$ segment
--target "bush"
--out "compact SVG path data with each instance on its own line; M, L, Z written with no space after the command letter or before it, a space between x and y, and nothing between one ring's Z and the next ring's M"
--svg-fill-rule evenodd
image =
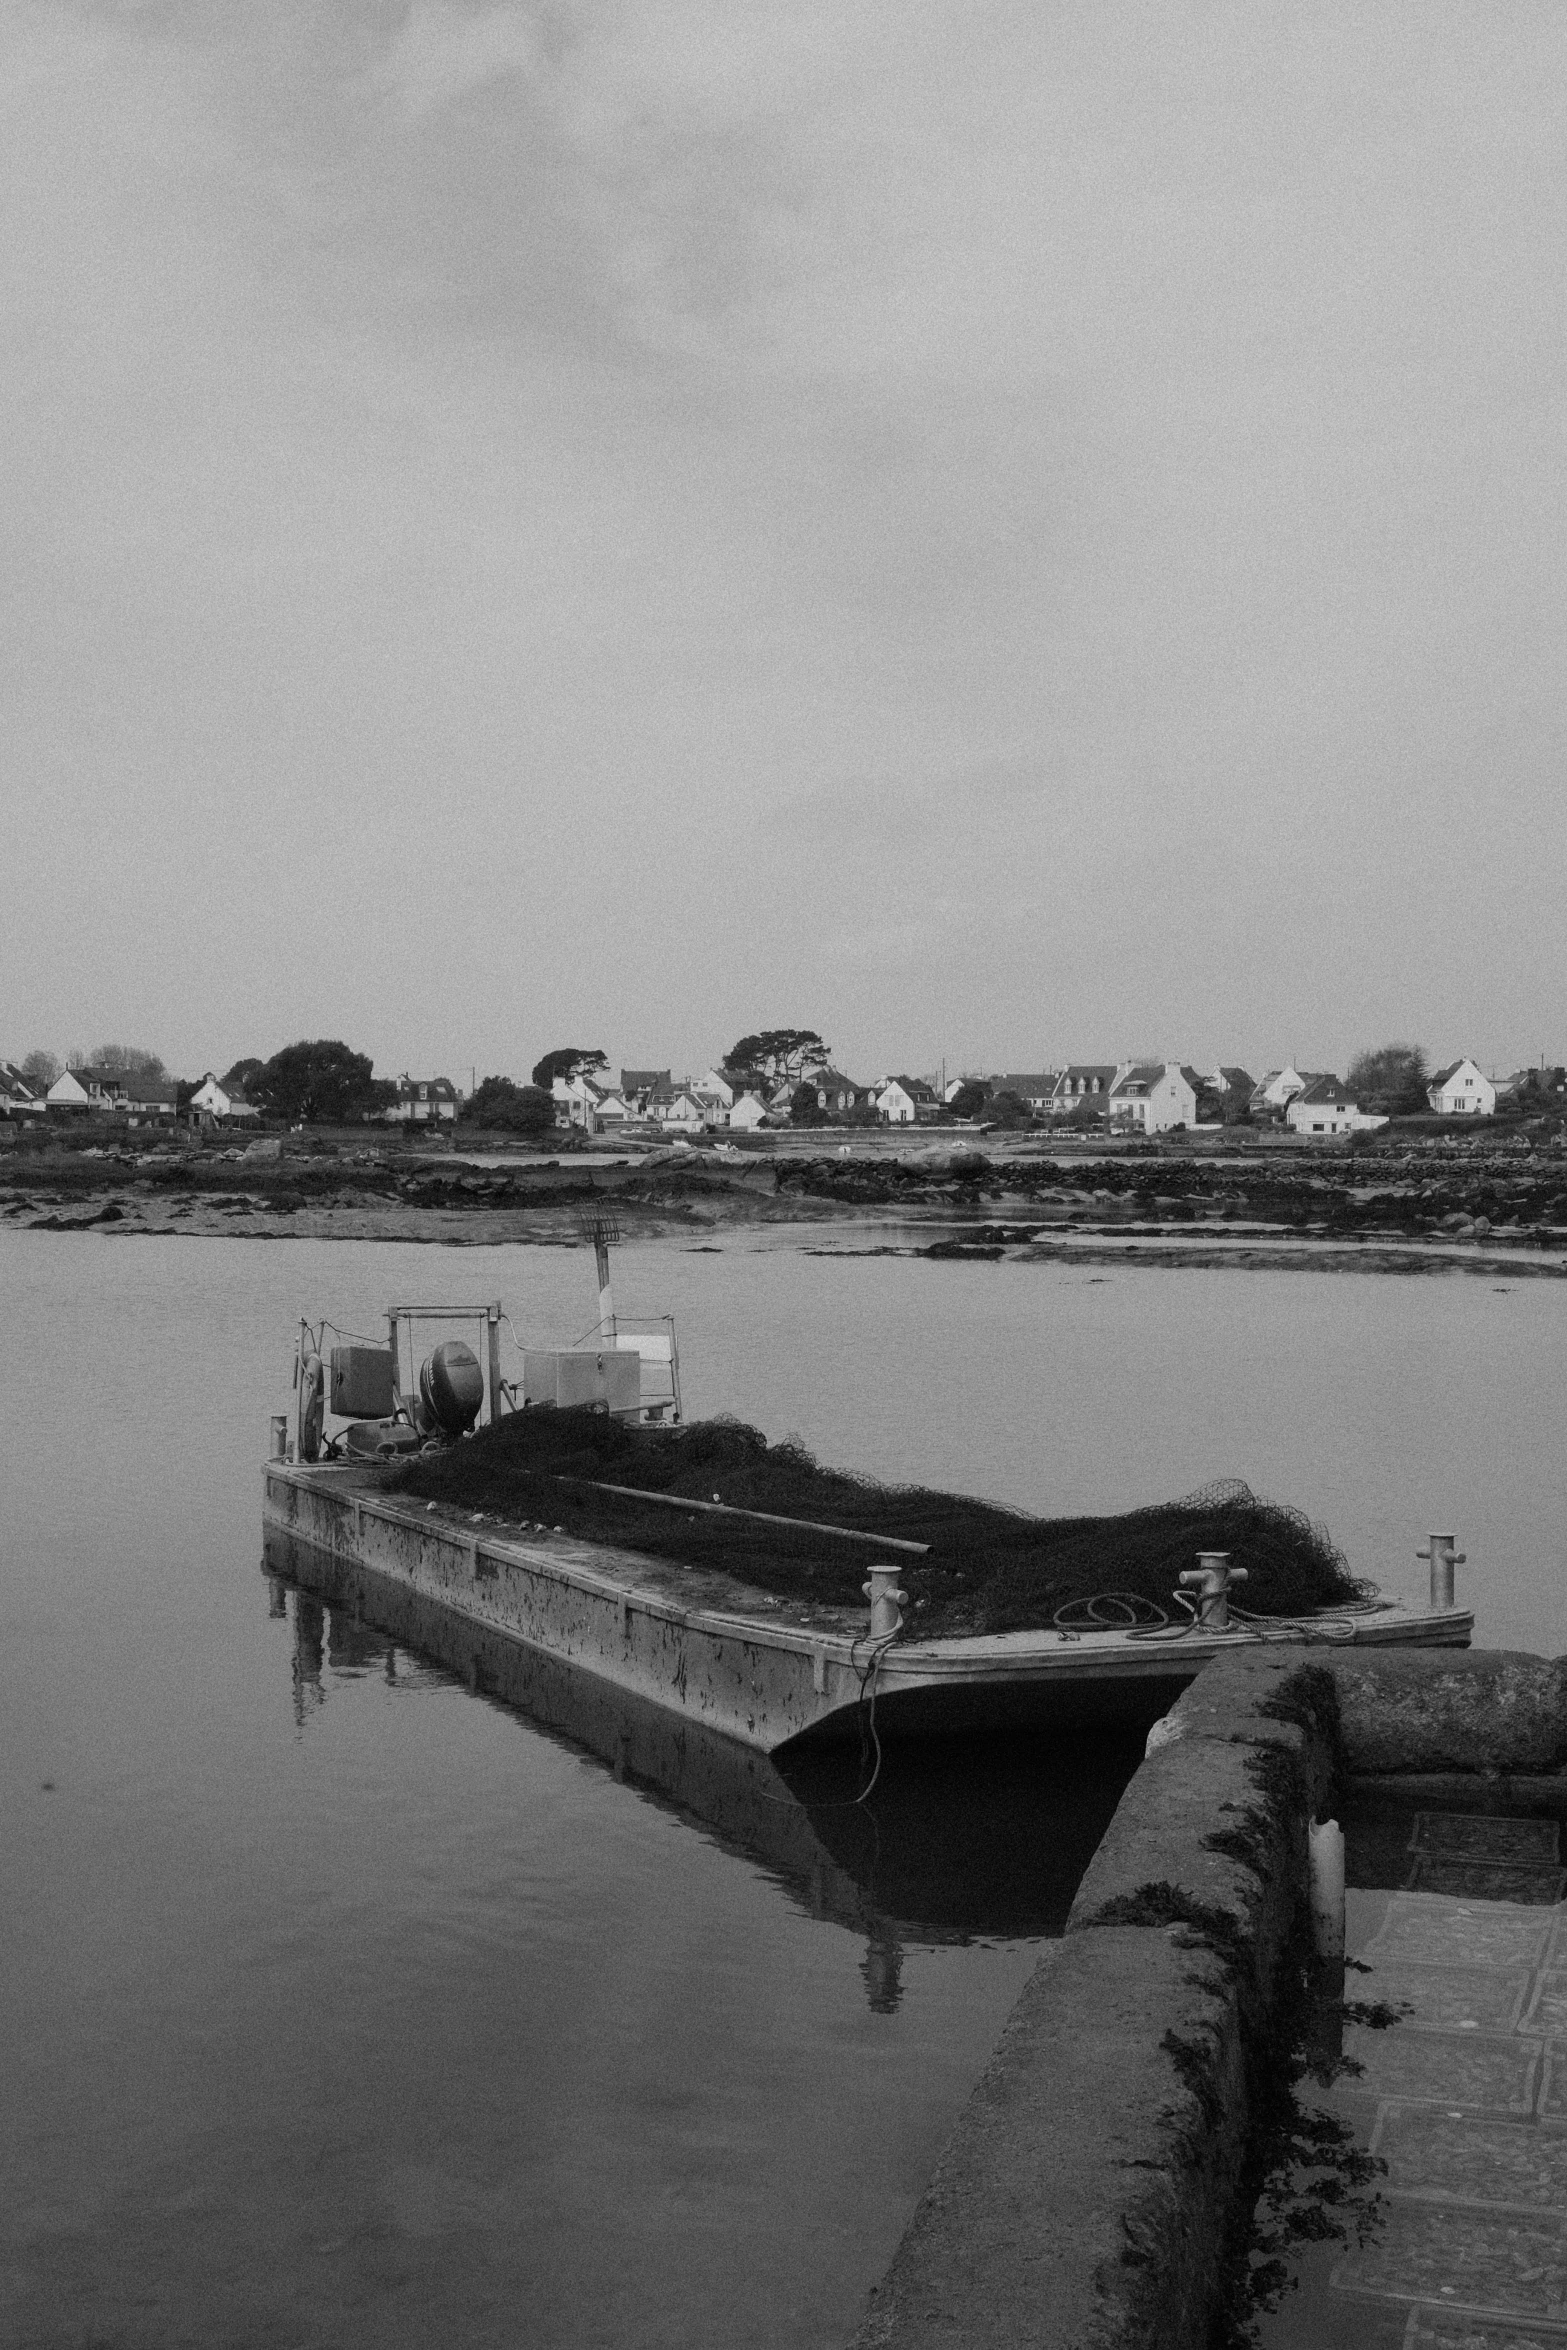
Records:
M554 1125L554 1106L552 1096L537 1085L519 1086L503 1075L488 1075L459 1110L459 1119L464 1124L505 1132L533 1135L547 1131Z

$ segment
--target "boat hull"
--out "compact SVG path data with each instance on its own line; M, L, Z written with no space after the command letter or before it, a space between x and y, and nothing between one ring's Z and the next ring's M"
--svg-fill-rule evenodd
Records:
M376 1472L359 1466L269 1464L264 1471L264 1528L268 1562L309 1588L328 1589L334 1562L352 1564L511 1642L540 1652L767 1754L806 1740L861 1739L872 1720L881 1738L923 1738L1005 1728L1131 1727L1156 1720L1211 1657L1254 1640L1249 1631L1144 1638L1121 1630L1067 1634L1052 1630L874 1646L867 1635L787 1622L756 1608L719 1606L683 1598L678 1568L545 1531L504 1529L379 1490ZM1353 1644L1468 1646L1474 1620L1465 1610L1418 1611L1391 1604L1351 1617L1325 1618L1317 1637L1350 1625Z

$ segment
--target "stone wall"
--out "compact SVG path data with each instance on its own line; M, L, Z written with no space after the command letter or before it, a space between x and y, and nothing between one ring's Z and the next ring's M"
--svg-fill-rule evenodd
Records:
M1202 2341L1250 2132L1249 2070L1266 2052L1274 1990L1295 1940L1307 1897L1306 1828L1332 1788L1337 1748L1335 1681L1298 1650L1251 1649L1211 1664L1176 1705L1125 1795L1081 1885L1064 1940L1047 1951L1014 2012L855 2338L858 2350L1194 2350Z
M1273 1999L1302 1931L1307 1893L1306 1829L1349 1789L1414 1788L1483 1802L1490 1791L1567 1797L1567 1664L1509 1652L1267 1648L1243 1649L1208 1666L1159 1725L1080 1887L1064 1941L1049 1948L1014 2011L854 2340L863 2350L1195 2350L1203 2343L1245 2159L1257 2066L1273 2061Z

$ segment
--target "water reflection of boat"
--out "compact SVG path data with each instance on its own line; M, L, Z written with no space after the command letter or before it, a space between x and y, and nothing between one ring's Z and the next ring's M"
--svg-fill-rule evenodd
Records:
M875 2004L895 2003L902 1952L910 1948L1059 1934L1079 1879L1141 1751L1136 1741L1078 1738L1069 1748L1032 1738L965 1741L957 1769L952 1752L914 1746L887 1750L866 1800L856 1800L874 1766L849 1748L806 1749L775 1759L496 1633L350 1562L336 1560L323 1578L321 1553L269 1528L264 1553L274 1611L291 1613L295 1714L306 1720L332 1674L405 1674L409 1659L431 1660L484 1696L524 1715L539 1731L599 1760L616 1778L767 1875L799 1910L864 1937L866 1987Z

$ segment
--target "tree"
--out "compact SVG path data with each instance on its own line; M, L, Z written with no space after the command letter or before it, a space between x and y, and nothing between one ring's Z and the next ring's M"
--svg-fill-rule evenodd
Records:
M955 1118L969 1120L978 1117L988 1101L987 1089L981 1082L971 1080L961 1084L948 1106Z
M792 1124L803 1126L825 1125L828 1121L826 1112L819 1106L816 1087L801 1082L795 1089L790 1100L789 1113Z
M520 1087L503 1075L489 1075L480 1083L459 1112L460 1122L501 1131L530 1134L546 1131L554 1124L554 1106L550 1092L537 1085Z
M110 1043L94 1048L90 1065L131 1075L148 1077L157 1082L163 1081L168 1074L160 1056L145 1048Z
M548 1052L531 1071L532 1084L551 1094L556 1077L569 1078L578 1074L607 1068L607 1059L602 1050L567 1047Z
M395 1087L374 1079L371 1058L355 1053L341 1040L301 1041L283 1048L261 1067L250 1090L259 1108L291 1122L343 1123L357 1121L395 1099Z
M249 1096L264 1067L264 1063L257 1057L244 1057L236 1061L222 1076L219 1081L224 1091L232 1095L236 1091Z
M29 1052L20 1065L22 1076L36 1089L46 1089L54 1084L62 1072L62 1065L54 1054L40 1047Z
M1030 1123L1032 1114L1027 1104L1012 1091L1004 1090L990 1097L987 1106L987 1118L993 1124L1006 1127L1015 1127Z
M723 1068L726 1075L746 1079L769 1079L775 1088L787 1081L797 1085L807 1066L828 1063L832 1050L815 1030L781 1028L741 1037L724 1057Z
M1422 1113L1428 1108L1426 1093L1428 1078L1427 1058L1423 1047L1394 1043L1359 1052L1349 1067L1348 1086L1362 1109L1390 1116Z

